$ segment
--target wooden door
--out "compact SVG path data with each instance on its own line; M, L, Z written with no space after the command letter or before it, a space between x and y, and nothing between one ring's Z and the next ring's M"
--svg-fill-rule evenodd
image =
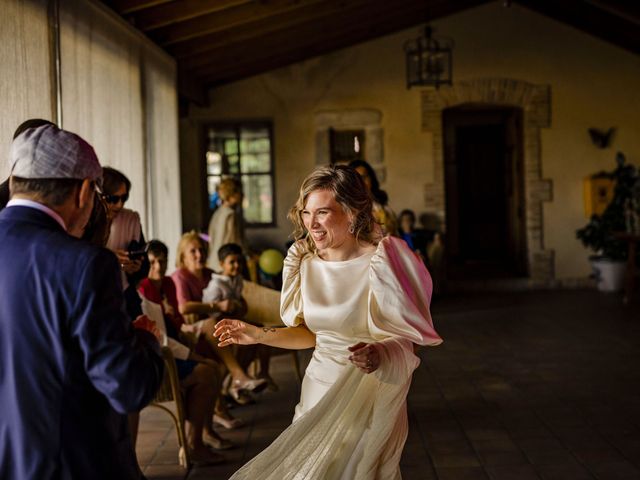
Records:
M463 279L469 277L505 277L526 275L526 245L525 241L523 172L522 161L521 110L513 108L495 108L479 105L470 105L445 110L443 115L445 158L446 215L447 219L446 247L450 278Z

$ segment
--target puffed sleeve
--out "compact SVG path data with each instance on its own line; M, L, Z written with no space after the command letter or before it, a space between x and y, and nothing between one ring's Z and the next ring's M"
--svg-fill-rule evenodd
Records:
M386 383L402 382L418 365L419 361L413 352L413 344L422 345L437 345L443 342L435 330L429 308L432 290L432 282L429 273L421 260L411 251L403 240L393 237L385 237L379 244L376 252L371 260L368 326L371 336L379 340L376 345L381 357L381 365L376 374L380 380Z
M300 276L300 272L302 260L305 255L305 248L301 242L296 242L290 248L284 261L283 272L283 280L280 307L280 314L283 322L288 326L296 326L303 323L303 303L300 288L301 283Z

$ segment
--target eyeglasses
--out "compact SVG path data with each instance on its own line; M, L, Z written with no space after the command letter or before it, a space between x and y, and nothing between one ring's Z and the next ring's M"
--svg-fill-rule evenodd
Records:
M124 204L128 199L130 194L126 193L125 194L119 195L103 195L104 200L108 203L111 204L116 204L120 202L120 201Z

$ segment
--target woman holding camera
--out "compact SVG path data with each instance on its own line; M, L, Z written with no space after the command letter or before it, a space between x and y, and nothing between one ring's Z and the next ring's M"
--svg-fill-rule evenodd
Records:
M115 253L118 258L122 271L122 284L127 304L127 311L133 319L139 314L139 301L135 286L147 275L149 268L144 250L145 242L139 214L135 211L124 208L124 204L128 199L131 187L131 182L121 171L108 167L103 167L103 198L107 205L109 218L111 222L110 234L106 246Z

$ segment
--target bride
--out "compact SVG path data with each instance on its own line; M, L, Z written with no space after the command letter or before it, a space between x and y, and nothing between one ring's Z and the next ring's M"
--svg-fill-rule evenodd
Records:
M415 345L436 345L443 342L434 329L429 309L432 285L430 276L423 264L399 238L381 237L372 215L372 201L358 173L348 166L320 167L303 181L298 199L288 215L295 226L293 243L285 260L281 301L281 317L287 328L260 328L238 320L221 320L213 334L220 339L219 346L260 343L277 347L295 349L315 348L302 385L300 401L296 408L293 422L270 446L235 473L232 479L313 480L348 480L401 479L399 462L408 431L406 399L413 372L420 362L414 353Z

